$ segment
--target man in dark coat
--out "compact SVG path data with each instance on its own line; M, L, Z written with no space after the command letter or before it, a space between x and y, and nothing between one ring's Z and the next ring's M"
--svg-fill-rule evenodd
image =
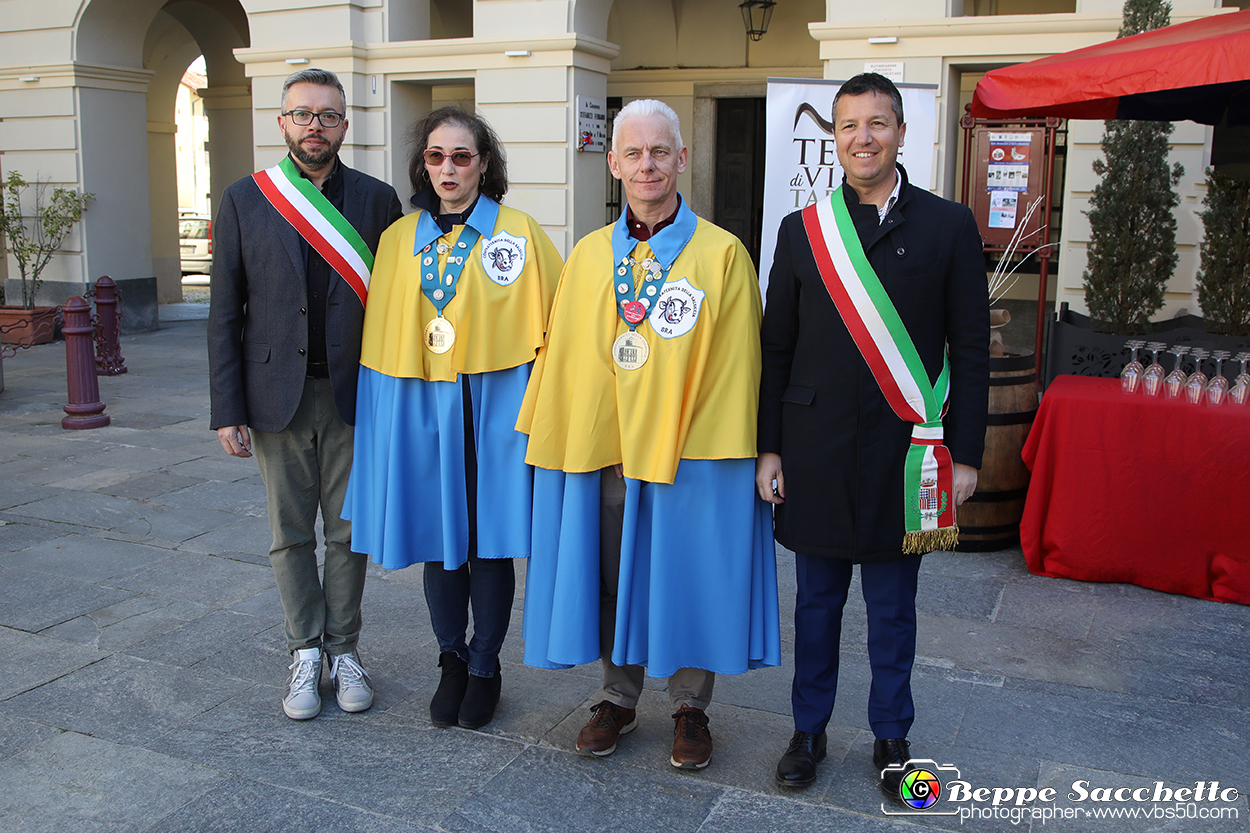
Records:
M340 518L352 457L356 391L364 307L361 291L369 271L358 250L375 251L382 232L403 213L393 187L341 164L337 155L348 126L344 90L334 73L310 68L293 75L284 83L279 124L291 154L281 165L234 183L223 194L215 225L208 342L210 365L211 422L226 452L237 457L256 456L265 483L273 541L270 554L284 610L287 647L294 657L282 706L291 719L308 719L319 713L322 652L328 654L339 707L360 712L370 707L374 693L355 652L361 624L360 608L368 556L350 552L350 524ZM325 535L324 582L318 574L314 527L320 507ZM296 223L323 231L309 239L297 229ZM335 237L333 222L346 224Z
M792 703L796 731L776 770L777 783L791 788L810 785L826 752L826 726L832 713L838 673L841 620L854 565L859 563L868 619L868 650L873 675L868 711L875 738L874 763L886 792L895 797L910 753L906 737L915 715L909 686L916 641L915 597L921 553L942 545L904 525L905 468L916 425L898 415L861 350L864 330L849 326L821 271L830 269L824 241L813 243L817 205L783 219L771 272L762 330L763 360L756 483L763 498L775 504L775 538L796 553L797 583L795 662ZM949 355L949 396L945 415L921 445L943 444L950 453L942 501L958 505L974 492L984 444L988 393L988 299L981 240L971 211L910 185L896 158L905 135L901 96L888 78L867 72L844 83L834 100L835 140L845 179L830 201L842 201L867 260L919 356L928 385L936 385Z

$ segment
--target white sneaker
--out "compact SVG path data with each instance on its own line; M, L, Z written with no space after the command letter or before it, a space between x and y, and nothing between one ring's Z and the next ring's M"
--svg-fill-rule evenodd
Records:
M315 717L321 709L321 701L319 693L319 685L322 667L322 656L320 648L298 649L293 656L293 662L289 667L292 672L286 688L283 703L284 712L290 719L303 720Z
M331 680L334 682L338 706L345 712L360 712L370 708L373 701L373 692L369 678L362 667L357 652L353 651L349 653L331 657Z

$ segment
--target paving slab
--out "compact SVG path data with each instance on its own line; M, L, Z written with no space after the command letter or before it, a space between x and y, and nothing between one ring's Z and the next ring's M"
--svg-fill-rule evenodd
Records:
M402 818L416 824L434 826L490 781L525 748L523 744L480 733L415 726L382 713L347 714L324 706L318 718L297 722L284 717L273 691L259 686L151 743L151 748L179 758L196 761L259 782L341 801L349 795L352 803L380 814Z
M114 741L149 747L152 740L246 690L252 684L214 674L176 668L129 657L114 655L93 664L63 675L53 681L0 703L0 712L12 715L19 714L56 727Z
M273 584L275 580L271 568L198 553L179 552L172 559L113 581L117 587L135 592L221 607L240 599L246 598Z
M547 831L554 833L655 830L676 831L696 831L724 793L723 788L667 773L662 776L645 773L629 778L615 778L595 761L567 752L529 747L483 789L475 792L440 825L450 831L510 833L517 831Z
M412 824L401 819L378 814L371 809L313 795L303 791L282 788L234 777L228 778L146 829L144 833L202 833L206 831L244 830L248 833L290 833L294 831L315 831L319 833L438 833L435 827Z
M0 813L5 829L25 833L64 833L68 831L142 831L223 780L223 774L195 764L126 745L67 731L31 749L0 762L0 780L6 787L0 794Z
M34 633L128 598L131 594L123 590L24 568L14 567L0 561L0 586L4 587L4 605L0 609L0 625Z
M4 557L3 563L10 567L33 570L95 583L106 583L109 578L129 575L162 563L175 556L170 550L124 542L92 535L74 534L59 537L12 553Z

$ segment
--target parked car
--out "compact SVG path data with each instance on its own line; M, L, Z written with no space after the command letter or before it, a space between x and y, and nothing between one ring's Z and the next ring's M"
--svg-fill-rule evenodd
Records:
M211 218L205 215L185 214L179 217L179 232L181 256L181 270L182 274L207 274L211 271L212 253Z

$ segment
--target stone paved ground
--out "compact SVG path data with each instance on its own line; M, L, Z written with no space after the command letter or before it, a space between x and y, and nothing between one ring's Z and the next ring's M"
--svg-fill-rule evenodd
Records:
M483 731L432 728L425 713L438 673L418 572L370 569L361 652L379 691L371 712L340 713L330 695L319 718L298 724L283 717L278 696L286 672L279 604L266 556L268 535L262 487L253 462L226 458L209 429L203 304L162 311L165 329L124 339L128 375L99 380L113 425L88 432L60 428L66 389L62 344L35 348L5 361L0 407L0 651L6 671L0 683L0 831L90 831L770 831L999 830L1250 831L1247 799L1190 805L1195 812L1220 807L1238 818L1086 818L1083 811L1111 807L1175 812L1174 804L1098 804L1068 799L1074 780L1096 787L1193 787L1198 780L1249 791L1250 653L1246 649L1250 609L1118 585L1087 584L1032 576L1017 549L987 554L934 554L923 562L914 751L955 767L972 787L1056 788L1055 802L1026 802L1026 810L1077 811L1075 820L885 816L871 769L862 601L850 603L843 640L844 678L818 783L803 792L782 792L770 776L790 732L788 694L794 558L779 552L786 667L721 678L710 714L717 752L708 770L679 773L667 764L672 725L662 690L648 690L640 707L640 727L607 759L587 760L570 751L598 681L594 666L554 673L521 665L522 581L503 661L504 697L496 720Z

